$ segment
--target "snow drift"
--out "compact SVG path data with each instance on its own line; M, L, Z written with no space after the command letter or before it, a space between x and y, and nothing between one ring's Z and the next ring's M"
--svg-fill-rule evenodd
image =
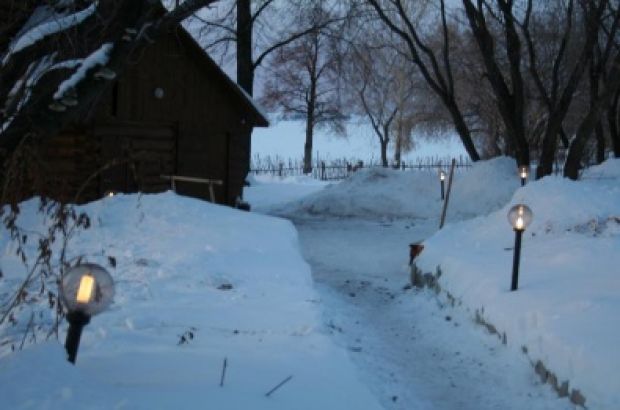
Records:
M88 261L107 265L107 255L116 258L116 267L110 269L117 286L116 299L110 310L94 318L85 329L75 368L65 361L63 348L55 341L29 346L23 351L0 358L0 397L5 408L92 409L130 408L135 409L207 408L228 409L256 409L379 408L374 398L357 380L354 369L343 349L335 347L323 329L308 266L300 256L296 231L288 221L247 213L168 193L154 195L122 195L104 199L81 208L90 214L94 226L77 236L69 245L71 256L83 255ZM23 275L6 233L2 231L0 246L3 252L1 266L7 277L0 279L0 295L8 293ZM40 232L45 227L36 211L35 200L25 203L18 223ZM264 394L289 376L294 377L269 398ZM224 386L219 387L224 358L228 363Z
M518 349L525 349L533 361L540 361L557 376L559 382L569 381L570 389L578 389L587 398L586 405L590 408L620 408L620 379L616 376L620 363L620 332L615 324L620 306L620 284L617 273L620 257L620 160L614 159L585 171L582 180L577 182L558 177L547 177L518 189L503 207L487 216L449 225L424 242L426 247L417 264L426 272L435 272L437 267L441 268L440 285L473 312L477 311L484 319L506 334L508 344ZM524 234L518 292L510 292L514 236L506 217L508 210L516 203L526 203L534 213L533 223Z
M309 195L295 202L271 208L270 212L291 216L313 216L358 217L374 219L389 218L436 218L440 215L442 204L439 178L436 172L415 170L403 171L386 168L369 168L358 171L349 178L337 184L328 186L323 190ZM519 184L514 159L503 157L475 163L471 169L455 171L448 215L448 220L460 220L491 212L501 207L508 201Z

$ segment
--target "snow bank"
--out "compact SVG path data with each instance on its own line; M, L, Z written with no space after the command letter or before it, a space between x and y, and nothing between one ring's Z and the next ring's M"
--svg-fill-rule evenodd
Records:
M266 213L277 205L281 207L285 204L292 202L313 193L321 190L330 183L318 180L308 176L297 176L283 177L268 175L262 175L256 176L252 175L247 178L251 186L244 188L244 199L251 204L252 210Z
M605 409L620 408L620 381L616 372L620 364L620 331L616 325L620 302L620 282L617 269L620 262L620 160L615 159L585 171L583 181L576 182L557 177L548 177L519 188L504 207L488 216L449 225L426 241L426 247L417 263L426 272L435 272L437 266L441 266L440 284L472 311L477 311L500 331L507 334L508 344L519 349L525 346L532 361L541 360L545 366L555 373L560 383L568 380L571 388L579 389L586 398L587 407ZM506 216L510 207L517 203L527 204L534 213L533 223L524 234L518 291L510 293L514 237Z
M310 195L292 204L273 209L274 212L290 215L324 215L340 217L386 218L436 218L440 215L442 206L440 184L438 176L434 171L403 171L386 168L370 168L358 171L349 178L336 185L328 186L323 190ZM471 169L455 171L447 220L460 220L491 212L503 206L510 198L519 184L514 160L506 157L501 157L492 160L479 162L473 165Z
M115 301L110 310L94 318L85 329L75 368L65 361L63 349L54 341L28 347L23 351L0 358L0 395L5 408L94 409L127 408L135 409L208 408L227 409L331 409L346 408L377 409L376 401L358 380L344 350L335 346L323 330L308 266L299 253L296 231L288 221L247 213L167 193L156 195L121 195L84 206L95 225L71 241L69 258L82 254L88 261L107 265L107 255L116 258L116 268L109 268L118 285ZM6 294L22 275L6 233L2 232L0 247L2 251L1 267L6 276L0 280L0 295ZM19 223L30 229L43 230L42 218L36 214L36 201L29 201L23 208ZM268 398L264 394L292 374L292 379ZM228 364L224 386L219 386L224 357Z

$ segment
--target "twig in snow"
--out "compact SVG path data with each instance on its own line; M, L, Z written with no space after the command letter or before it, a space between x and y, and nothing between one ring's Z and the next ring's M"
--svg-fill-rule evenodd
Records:
M227 365L227 358L224 358L222 370L220 383L220 387L223 387L226 371Z
M289 376L277 385L267 393L266 392L265 396L268 397L278 389L284 385L286 383L292 379L293 375L291 375Z
M32 325L33 325L34 319L34 312L32 312L31 315L31 317L28 323L21 342L19 349L21 351L23 347L28 334ZM33 332L34 334L34 329Z

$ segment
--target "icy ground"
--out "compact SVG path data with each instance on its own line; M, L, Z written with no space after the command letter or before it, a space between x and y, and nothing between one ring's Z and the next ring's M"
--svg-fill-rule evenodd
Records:
M348 349L364 380L380 400L385 409L419 410L432 409L572 409L572 405L565 399L558 399L548 386L542 385L524 356L506 349L496 337L488 335L461 311L440 304L431 292L402 289L409 282L406 273L407 251L405 238L414 241L424 239L437 229L437 219L404 222L400 220L376 222L353 219L328 219L295 220L305 257L312 266L313 277L322 299L325 320L339 344Z
M549 386L542 384L531 368L539 361L552 372L558 384L567 383L569 394L585 395L587 408L618 409L619 380L614 369L620 364L620 333L614 324L620 304L617 266L620 261L620 161L612 160L584 172L583 181L575 182L554 176L519 187L512 159L500 158L476 164L472 170L457 174L445 229L436 233L441 204L436 175L379 169L363 170L346 181L319 189L309 186L307 195L295 201L283 196L283 204L276 204L275 180L258 181L247 195L259 211L290 217L299 229L304 255L310 263L318 289L322 292L326 319L336 337L350 352L371 386L387 408L405 408L413 401L431 408L572 408L567 399L556 399ZM438 283L455 298L458 309L436 307L445 302L445 292L439 299L402 288L408 281L407 244L423 239L426 247L417 264L426 272L443 271ZM524 236L519 291L509 292L514 235L506 219L507 210L516 203L526 203L534 210L534 222ZM503 335L504 345L497 336L486 336L484 328L473 324L476 315L494 326ZM262 186L269 187L270 206L261 206ZM459 361L470 357L482 366L473 367ZM428 357L429 363L418 368L413 364ZM450 323L448 327L438 325L438 318Z

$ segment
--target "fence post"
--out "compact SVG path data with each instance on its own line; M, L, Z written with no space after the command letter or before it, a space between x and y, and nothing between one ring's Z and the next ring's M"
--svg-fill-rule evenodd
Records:
M456 164L456 160L452 159L450 171L449 175L447 191L445 200L444 202L441 216L439 229L442 229L443 226L445 221L446 213L450 195L452 182L453 180L454 169Z

